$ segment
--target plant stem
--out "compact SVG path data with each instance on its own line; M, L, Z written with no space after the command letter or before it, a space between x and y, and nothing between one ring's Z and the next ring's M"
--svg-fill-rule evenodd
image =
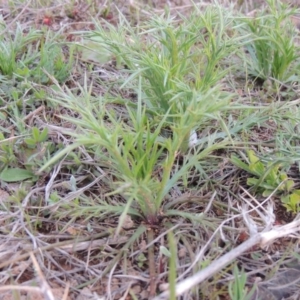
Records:
M154 249L154 245L151 245L148 249L148 256L149 266L150 284L150 298L151 298L155 297L156 293L156 277L155 262ZM154 238L154 233L153 229L151 229L147 231L147 236L148 244L151 244Z

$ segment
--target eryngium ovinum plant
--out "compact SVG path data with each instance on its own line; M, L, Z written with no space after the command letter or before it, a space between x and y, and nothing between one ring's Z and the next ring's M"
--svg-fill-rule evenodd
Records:
M100 24L96 24L96 29L85 37L92 41L96 51L105 48L117 61L118 68L125 64L126 70L120 71L120 88L134 90L137 95L137 101L108 96L92 97L88 87L81 87L81 97L75 96L72 92L65 89L52 100L79 114L79 118L64 116L62 117L77 125L77 131L68 133L74 136L74 143L63 150L47 163L46 168L70 151L80 147L85 147L107 171L114 179L111 183L111 194L121 195L127 201L117 204L123 208L119 210L122 221L127 214L140 216L151 226L159 223L159 214L163 207L163 202L166 196L178 181L188 176L189 169L200 165L204 158L208 157L213 150L224 147L226 140L210 140L204 145L200 145L195 132L203 130L212 120L221 118L221 112L229 108L230 95L220 90L219 82L225 75L226 71L221 68L219 64L222 59L232 53L235 40L227 35L226 31L231 25L229 14L224 15L221 8L209 8L203 13L198 11L189 18L176 21L164 16L151 19L143 28L134 28L120 15L120 23L117 28L107 23L105 30ZM112 107L111 102L123 104L124 110L120 116ZM183 158L178 165L178 156Z
M291 22L291 18L297 11L286 4L275 0L269 0L265 2L269 5L259 12L255 17L242 18L242 21L236 20L245 26L240 26L240 33L245 36L245 47L247 51L247 56L243 52L242 56L246 57L246 61L248 72L253 76L265 80L270 78L278 82L285 82L299 81L296 76L299 64L298 60L298 50L296 44L296 38L298 34L295 25Z

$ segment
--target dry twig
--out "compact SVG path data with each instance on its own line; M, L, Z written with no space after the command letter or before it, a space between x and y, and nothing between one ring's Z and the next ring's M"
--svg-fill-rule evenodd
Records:
M283 226L278 226L266 232L262 232L258 233L251 237L246 241L237 247L213 262L206 268L198 272L192 276L180 282L176 285L176 296L179 296L188 291L205 280L209 278L213 275L232 262L232 261L251 248L256 245L263 247L270 243L274 240L283 237L289 236L296 233L300 230L300 219L299 219ZM169 298L169 290L154 298L154 300L161 300Z

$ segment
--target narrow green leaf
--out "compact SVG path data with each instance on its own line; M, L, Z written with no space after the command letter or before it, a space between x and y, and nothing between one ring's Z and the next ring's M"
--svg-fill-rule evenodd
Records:
M265 172L265 167L260 161L256 161L258 162L251 163L249 167L252 172L253 173L260 176L261 174L262 176Z
M25 169L17 168L6 168L8 169L4 169L0 174L0 179L6 182L16 182L25 180L31 178L35 176L32 172Z
M290 201L293 206L299 204L300 202L300 195L295 193L292 193L290 196Z
M237 167L252 174L253 174L253 172L246 163L242 162L239 158L234 155L232 155L230 161Z
M55 163L61 158L66 155L73 150L82 145L83 144L76 142L78 143L74 143L63 149L57 152L54 157L51 158L45 165L40 168L39 172L41 172L48 168L51 165Z
M251 164L253 164L259 161L259 158L256 156L254 151L253 150L249 150L248 152L247 150L247 154Z
M168 257L171 257L171 254L169 250L164 246L160 246L160 252L159 250L160 254L166 255L164 256Z
M263 197L267 197L271 195L274 191L275 190L271 190L268 189L264 190L264 191L262 195Z
M30 138L26 138L25 137L24 142L29 146L35 147L36 145L36 141L34 139Z
M48 137L48 128L45 127L41 133L40 131L39 142L41 142L45 141Z
M252 186L254 186L258 184L259 180L256 178L248 178L247 181L247 185Z
M176 300L176 269L177 249L177 245L173 232L170 231L168 234L168 237L170 252L171 255L169 261L169 271L168 278L170 291L170 295L169 299L172 300Z
M40 133L38 128L37 127L33 127L32 130L32 134L33 138L35 141L39 141L39 137Z

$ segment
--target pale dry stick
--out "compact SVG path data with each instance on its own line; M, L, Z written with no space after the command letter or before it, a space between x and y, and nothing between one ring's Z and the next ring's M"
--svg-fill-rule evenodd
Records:
M118 264L118 262L116 262L114 266L112 268L110 272L108 277L107 288L107 293L110 300L114 300L113 299L111 292L111 283L114 271Z
M36 188L30 191L23 200L22 203L22 207L25 208L27 207L29 201L31 196L36 192L39 192L44 190L44 187L39 187L41 188Z
M85 267L85 271L87 271L89 267L89 262L91 251L91 243L87 249L87 253Z
M35 292L41 292L41 289L38 287L27 286L15 285L7 285L0 287L0 292L11 291L16 290L20 291Z
M217 193L215 190L211 197L204 211L203 210L203 214L207 214L209 211L211 207L213 200L214 200Z
M299 219L286 225L274 227L271 231L258 233L251 237L246 241L237 247L213 262L209 266L190 277L180 282L176 285L176 296L179 296L188 291L205 280L209 278L232 262L235 259L251 248L258 244L263 247L274 240L279 238L288 236L300 230L300 219ZM158 300L169 299L170 291L166 291L161 294L152 300Z
M30 134L25 134L23 135L15 136L8 138L5 139L0 141L0 144L3 144L10 141L20 138L22 138L30 136Z
M56 260L56 254L54 257L53 252L49 251L45 251L44 253L43 251L43 261L47 262L48 263L44 264L46 271L50 276L49 280L55 278L57 281L58 277L63 276L66 280L66 271L63 266L61 266L60 262ZM68 263L70 266L73 262L73 260L74 259L70 258L69 253L67 253L63 251L58 250L59 256L64 258ZM55 269L55 273L53 274L49 273L52 271L49 272L49 268L51 270ZM77 269L79 272L82 271L82 267L81 270ZM70 275L70 269L67 274ZM75 268L73 268L72 271L73 273ZM42 266L42 261L41 264Z
M93 237L94 239L106 237L110 236L110 232L102 232L100 233L95 235L91 237L91 236L84 237L66 241L60 242L53 244L48 245L32 250L33 253L39 253L37 252L52 250L50 249L60 250L60 246L61 247L68 245L71 245L71 251L77 243L88 241ZM23 250L22 250L15 254L16 257L12 258L0 263L0 269L5 267L9 265L25 259L29 257L30 255L30 250L23 254L20 254L24 252ZM112 244L117 244L120 242L115 242L114 243L115 239L110 239L112 240ZM109 239L102 243L105 245L111 240Z
M131 286L136 282L129 282L128 286L124 294L119 300L124 300L129 299L127 297L131 288Z
M194 267L197 262L201 259L206 251L207 251L208 247L216 235L219 231L222 232L222 228L225 224L226 223L242 216L244 215L241 213L237 215L235 215L233 216L228 219L224 220L218 227L201 250L199 252L195 258L193 262L187 270L176 279L179 280L185 277ZM269 197L264 200L261 204L261 205L265 203L271 199L271 198L276 192L279 187L276 189L275 189L273 193L269 195ZM249 213L256 210L254 207L247 212Z
M58 202L67 202L74 199L79 196L85 191L96 184L97 183L106 176L106 172L104 175L98 177L93 181L87 185L77 190L78 191L71 192L65 197L61 200Z
M26 207L28 203L31 196L36 192L44 191L45 188L43 187L39 187L41 188L36 188L30 191L23 200L22 202L22 206L23 208ZM57 183L59 184L56 184L52 186L54 188L63 186L62 185L61 183ZM54 205L56 205L55 203Z
M264 230L265 231L266 231L270 230L275 222L275 216L273 212L274 210L274 204L271 202L270 204L269 202L266 210L264 207L260 207L265 211L265 215L257 208L261 206L254 207L251 202L247 201L249 200L247 199L242 196L240 196L242 200L243 200L249 205L254 208L256 212L259 216L261 220L265 223ZM250 225L250 227L248 226L249 231L251 234L251 227L250 229L251 225L253 230L256 225L252 224L253 222L246 214L246 210L248 210L248 208L246 208L245 207L246 204L243 204L243 207L246 209L241 209L242 211L243 217L245 221L246 224Z
M42 111L46 110L45 109L45 106L43 105L39 107L38 108L31 112L22 119L23 122L24 120L24 122L36 115Z
M38 244L37 246L36 238L28 229L24 221L25 217L24 216L24 208L26 207L31 195L34 194L32 193L38 189L34 189L34 190L28 193L26 197L25 197L23 201L22 206L20 209L20 214L19 219L21 223L23 226L23 228L26 232L32 241L34 250L35 249L38 249ZM43 191L43 188L42 189Z
M17 211L13 214L17 216L16 221L14 222L12 227L8 235L9 236L13 238L14 236L15 238L15 233L19 231L21 226L20 224L19 211Z
M63 300L67 300L68 298L69 291L70 287L70 283L68 282L67 282L64 292L62 299Z
M266 206L268 207L266 208L261 204L266 202L259 203L247 190L246 190L241 186L240 187L250 198L253 201L258 205L256 206L255 206L246 198L241 195L240 194L241 199L246 203L243 203L243 207L247 202L247 205L251 206L256 212L262 220L263 220L267 227L263 230L269 230L274 223L275 221L275 217L273 213L273 212L270 211L270 205ZM265 212L265 216L259 209L259 208ZM267 222L266 217L267 215L269 218L269 220ZM245 213L243 210L243 218ZM279 188L281 185L281 184L277 187ZM271 204L273 203L272 201Z
M64 160L63 158L60 163L54 167L54 169L50 179L47 184L45 188L45 201L48 205L50 195L51 193L52 187L55 179L61 169L62 164Z
M41 119L37 118L36 120L38 125L44 125L48 130L49 134L51 134L59 132L60 134L64 134L72 136L71 135L75 132L71 130L70 130L57 126L48 124L42 121Z
M267 211L263 205L264 203L265 205L266 201L260 202L255 199L256 198L252 196L246 189L241 186L238 187L241 188L244 192L244 193L248 195L251 200L253 200L257 205L255 208L254 205L245 198L244 197L240 195L240 196L244 202L245 200L255 211L258 207L260 208L267 213ZM276 188L276 192L278 188L279 189L284 182L283 182ZM270 198L271 197L266 198L269 200Z
M23 228L30 238L33 244L33 249L37 249L38 247L37 243L37 239L36 236L33 235L27 227L24 221L23 210L21 210L21 214L19 218L21 222L21 223L23 226Z
M28 230L24 222L24 208L26 207L32 193L28 193L24 200L23 201L21 210L20 215L20 219L23 226L23 228L31 239L33 244L33 248L36 249L38 248L36 240L36 237L32 234L31 234L30 230ZM60 169L60 168L62 161L59 165L59 167L57 172L55 175L55 177ZM48 200L50 194L50 191L48 196L47 194L46 196L47 197L46 199ZM46 193L47 193L47 189L48 185L47 183L46 189ZM37 190L35 189L34 189L33 192ZM51 180L53 176L52 176L50 180Z
M67 244L60 247L58 248L68 252L71 253L79 251L83 251L89 249L89 248L92 250L97 249L103 246L110 245L114 245L125 244L128 240L130 238L123 236L125 237L120 237L116 239L117 238L102 239L90 241L79 242L75 244Z
M101 180L106 175L103 175L96 178L96 179L87 185L76 191L68 193L65 197L61 199L57 202L53 204L47 206L47 208L49 208L54 209L52 210L58 209L59 205L63 203L66 203L80 196L82 193Z
M141 281L148 283L149 281L149 279L139 276L129 275L116 275L113 277L118 278L123 278L121 279L127 278L132 279L132 280L140 282Z
M26 231L32 241L34 245L34 248L38 248L37 247L36 239L27 228L24 222L23 210L22 206L19 211L17 213L18 217L17 220L18 220L14 225L10 232L10 235L14 237L16 232L18 231L20 227ZM29 194L31 194L30 192ZM18 214L19 212L19 216Z
M36 272L38 276L38 280L39 280L41 287L40 285L41 293L44 295L45 299L46 300L55 300L55 299L51 290L51 289L44 276L34 255L32 251L30 254L30 256L32 261L35 268Z

